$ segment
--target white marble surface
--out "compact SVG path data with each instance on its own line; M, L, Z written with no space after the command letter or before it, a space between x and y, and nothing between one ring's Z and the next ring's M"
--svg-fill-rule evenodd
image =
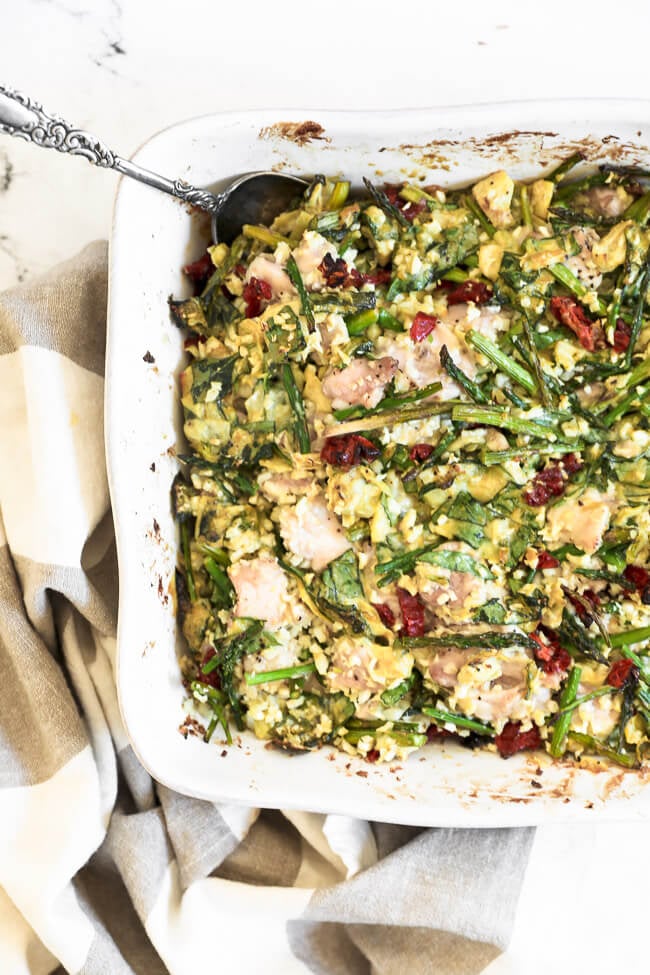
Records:
M299 109L420 107L519 98L586 96L650 98L647 51L650 8L641 2L618 5L595 0L587 6L556 0L537 5L501 0L484 3L445 4L416 0L408 3L305 2L226 4L211 0L189 0L177 5L135 0L0 0L3 20L0 48L3 84L21 89L76 124L91 129L112 147L127 156L154 131L189 116L227 109L282 107ZM548 971L599 974L616 970L631 975L646 973L649 967L641 941L646 919L646 878L650 873L649 828L643 824L542 827L538 830L510 949L488 969L489 975L547 975ZM90 239L108 236L116 178L83 162L0 136L0 287L12 286L72 254Z

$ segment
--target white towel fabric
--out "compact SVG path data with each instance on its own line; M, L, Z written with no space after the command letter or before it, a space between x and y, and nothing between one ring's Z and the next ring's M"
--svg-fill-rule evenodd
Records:
M273 975L313 972L323 975L468 975L479 972L506 947L532 839L532 830L421 830L316 814L259 810L209 803L178 795L152 781L131 750L119 715L114 678L117 589L116 557L105 470L102 423L107 270L106 244L100 241L38 281L0 295L0 965L3 975L44 975L53 971L99 975L194 975L198 970Z

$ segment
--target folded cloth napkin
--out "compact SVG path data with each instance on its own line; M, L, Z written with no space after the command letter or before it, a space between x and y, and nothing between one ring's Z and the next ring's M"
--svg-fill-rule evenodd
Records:
M507 945L532 838L532 830L412 829L332 815L251 809L181 797L151 780L131 750L119 715L114 678L117 603L116 558L104 461L102 426L107 270L106 244L100 241L38 281L0 295L0 971L4 974L66 972L88 975L185 975L205 968L251 975L287 975L312 972L328 975L393 975L398 972L464 975L481 972Z

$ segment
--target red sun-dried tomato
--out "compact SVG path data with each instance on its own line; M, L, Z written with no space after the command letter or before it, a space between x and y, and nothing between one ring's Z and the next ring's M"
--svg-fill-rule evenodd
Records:
M427 209L427 205L426 200L422 199L415 202L405 200L400 197L399 193L402 187L394 184L385 184L384 189L384 193L391 204L396 208L411 222L415 219L415 217Z
M631 336L631 326L626 323L622 318L617 318L612 344L615 352L620 353L625 352L629 347Z
M402 212L409 222L413 222L413 220L427 209L427 205L426 200L422 199L417 201L407 203L407 205L402 208Z
M639 674L639 670L630 659L624 658L614 662L607 676L606 683L615 688L621 688L629 681L634 681L638 680Z
M559 465L564 468L565 472L569 475L577 472L582 468L583 464L579 457L574 453L569 453L564 456Z
M471 280L467 280L459 284L443 283L447 291L447 302L449 306L472 301L477 305L484 304L490 300L492 296L492 291L485 283Z
M216 689L221 689L221 679L216 669L211 671L208 673L203 673L203 667L216 656L216 650L212 647L208 647L203 656L201 662L201 667L199 675L199 680L204 683Z
M430 456L434 449L433 445L422 443L417 443L409 450L409 458L416 463L420 463L427 459Z
M538 570L542 570L559 567L560 561L547 551L543 551L538 554L536 567Z
M195 294L200 294L203 290L208 279L214 270L214 266L211 258L209 252L206 251L200 258L193 262L187 264L182 268L183 272L190 280L193 286Z
M446 729L431 723L426 732L427 738L429 742L442 738L447 738L453 736L452 732L451 732Z
M600 325L588 316L580 304L570 297L555 296L550 299L550 309L556 320L573 331L583 348L592 352L603 345L603 331Z
M395 617L393 612L388 604L384 603L377 604L373 602L373 605L379 616L383 624L388 628L393 628L395 624Z
M330 437L326 439L321 451L321 458L325 463L348 468L375 460L380 455L380 449L371 441L356 433Z
M341 257L333 258L330 253L326 253L318 267L318 269L325 279L327 286L333 288L346 286L349 274L347 263Z
M593 621L593 616L580 600L577 599L573 594L566 590L564 590L567 597L581 621L585 624L589 624ZM595 610L600 604L600 597L593 590L588 589L581 594L584 600L588 601Z
M537 473L533 478L529 486L523 495L524 500L529 506L538 507L546 504L551 497L559 497L565 492L566 481L562 468L558 465L552 465Z
M521 732L521 722L508 722L504 727L502 731L495 739L495 743L499 752L503 758L507 758L520 751L534 749L541 747L541 740L539 730L537 726L533 726L529 731Z
M206 337L202 335L197 335L189 337L184 340L183 346L184 350L194 352L198 350L198 343L206 341Z
M358 287L365 283L371 283L377 286L388 284L392 279L393 273L390 268L378 268L372 272L366 273L360 273L355 269L352 273L358 276L360 283L355 285Z
M267 281L259 279L252 276L243 289L243 297L246 304L246 317L253 318L258 316L262 310L263 303L270 300L272 296L272 290L270 285Z
M548 674L565 672L570 666L571 658L567 651L562 647L556 634L552 631L539 629L530 635L537 645L534 651L535 660L544 672Z
M650 573L643 567L631 564L627 565L623 573L623 578L634 586L638 592L642 594L647 590L650 583Z
M383 192L390 203L394 206L401 208L405 201L404 201L398 196L402 185L385 183L384 185Z
M368 751L365 757L367 761L373 763L377 762L380 757L380 754L379 750L373 748Z
M419 343L424 340L435 329L439 322L438 318L434 316L428 315L422 312L418 312L413 320L410 330L410 336L413 342Z
M423 636L425 631L424 606L420 599L419 595L412 595L407 591L401 588L397 588L397 594L403 621L403 627L401 632L405 635L411 637L416 637Z

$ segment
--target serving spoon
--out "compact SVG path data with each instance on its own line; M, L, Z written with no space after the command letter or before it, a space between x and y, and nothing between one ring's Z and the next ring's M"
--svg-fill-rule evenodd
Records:
M42 106L20 92L0 85L0 132L21 138L38 146L85 157L89 162L102 168L110 169L175 197L210 214L213 241L229 243L241 232L243 224L268 224L294 200L308 184L308 180L296 176L266 171L249 173L236 178L223 192L215 194L191 185L180 179L170 180L119 156L92 134L74 127L60 117L47 113Z

